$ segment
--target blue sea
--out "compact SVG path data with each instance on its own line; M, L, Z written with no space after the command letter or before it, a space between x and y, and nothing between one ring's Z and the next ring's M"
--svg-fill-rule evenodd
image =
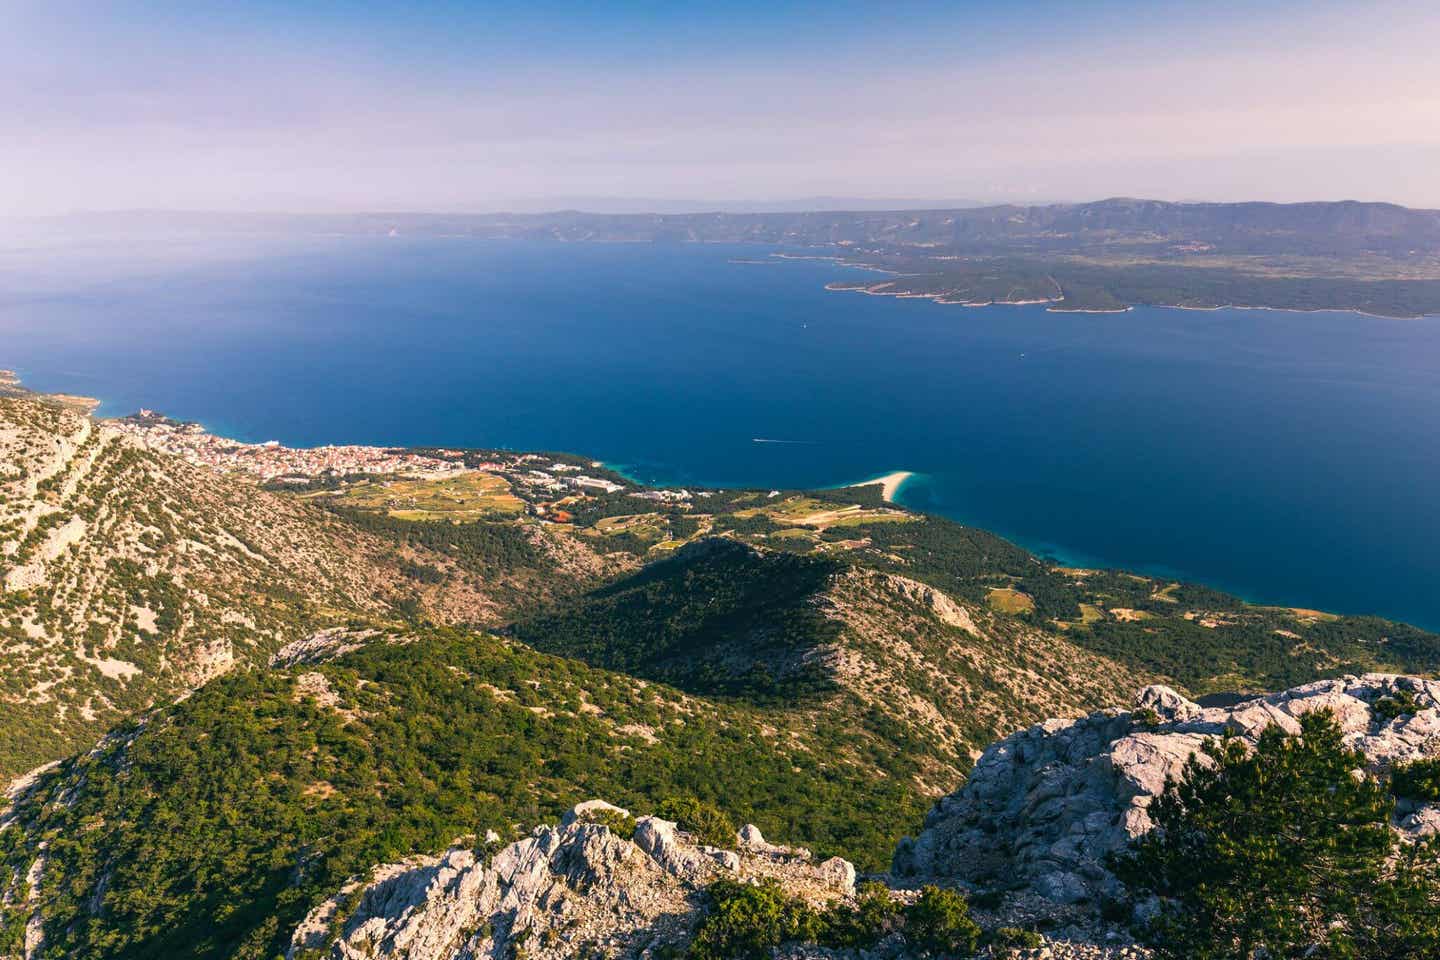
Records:
M144 236L0 239L0 367L16 367L32 388L97 395L115 416L148 406L241 439L303 445L350 442L567 450L595 456L646 482L795 488L828 486L904 469L918 474L900 493L903 503L995 531L1038 552L1070 563L1121 567L1212 584L1257 601L1383 615L1440 629L1440 320L1396 321L1348 314L1138 309L1122 314L1055 314L1038 307L967 308L830 291L823 284L864 275L825 261L742 262L771 252L759 247L591 245L404 238Z

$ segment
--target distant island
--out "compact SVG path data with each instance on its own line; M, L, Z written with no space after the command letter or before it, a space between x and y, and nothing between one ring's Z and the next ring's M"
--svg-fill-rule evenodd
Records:
M976 306L1041 303L1056 311L1107 312L1143 305L1207 309L1227 307L1351 311L1384 317L1411 318L1440 314L1440 211L1353 201L1301 203L1183 203L1117 198L1089 203L918 210L781 213L600 214L571 211L536 214L389 214L313 215L139 213L91 216L77 222L91 229L123 228L306 232L403 238L408 236L530 240L563 243L752 243L784 248L777 256L819 260L886 272L890 280L832 284L831 288ZM774 257L735 257L737 263L773 263Z

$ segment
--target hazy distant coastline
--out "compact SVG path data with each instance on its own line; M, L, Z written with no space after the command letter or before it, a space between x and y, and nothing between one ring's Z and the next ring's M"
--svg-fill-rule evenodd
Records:
M580 212L463 214L375 213L312 215L133 212L28 221L41 229L171 234L210 231L250 235L278 234L539 241L560 243L667 244L749 244L769 246L775 259L806 259L895 276L890 292L970 305L1051 302L1056 312L1115 312L1141 305L1349 312L1405 320L1440 314L1440 211L1352 201L1301 203L1182 203L1116 198L1090 203L938 209L776 211L632 214Z

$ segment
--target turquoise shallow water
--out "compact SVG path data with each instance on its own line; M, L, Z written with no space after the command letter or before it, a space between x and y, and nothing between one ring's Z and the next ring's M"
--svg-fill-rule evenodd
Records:
M981 526L1069 562L1118 566L1205 581L1256 600L1382 614L1440 629L1440 320L1394 321L1344 314L1140 309L1117 315L1060 315L1033 306L972 309L824 291L823 283L856 274L823 262L731 263L766 251L742 247L563 245L385 238L226 239L187 237L158 245L151 239L0 241L0 366L16 366L34 387L99 395L108 414L149 406L247 440L499 446L586 452L653 482L813 488L913 469L901 502Z

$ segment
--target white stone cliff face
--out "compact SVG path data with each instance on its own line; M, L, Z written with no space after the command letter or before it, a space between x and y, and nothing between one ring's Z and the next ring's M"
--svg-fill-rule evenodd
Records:
M566 957L592 950L614 957L637 957L660 945L684 941L698 919L703 888L722 875L744 880L775 876L793 893L820 903L854 894L854 866L837 858L814 864L807 851L770 846L755 827L747 825L733 851L697 845L672 822L653 817L640 817L630 839L586 818L598 812L625 813L600 801L588 801L566 815L560 826L538 828L531 837L501 848L486 862L470 848L455 848L437 857L422 857L376 868L366 882L357 882L310 913L293 935L288 960L314 955L340 960L387 957L415 960L471 960L510 957L518 950L531 960Z
M1228 732L1253 740L1272 723L1291 733L1299 731L1298 718L1311 711L1330 708L1342 728L1347 746L1363 752L1373 767L1440 755L1440 683L1415 677L1369 674L1316 682L1227 707L1203 708L1164 685L1147 687L1138 695L1134 712L1109 708L1075 720L1049 720L997 742L982 753L965 785L936 804L919 835L901 842L892 865L897 878L939 878L982 884L1024 879L1044 897L1063 904L1088 901L1119 892L1117 882L1104 865L1104 857L1152 828L1146 808L1208 738ZM1416 834L1440 829L1440 806L1402 808L1395 827ZM1420 705L1416 713L1387 720L1373 710L1378 700L1408 693Z

